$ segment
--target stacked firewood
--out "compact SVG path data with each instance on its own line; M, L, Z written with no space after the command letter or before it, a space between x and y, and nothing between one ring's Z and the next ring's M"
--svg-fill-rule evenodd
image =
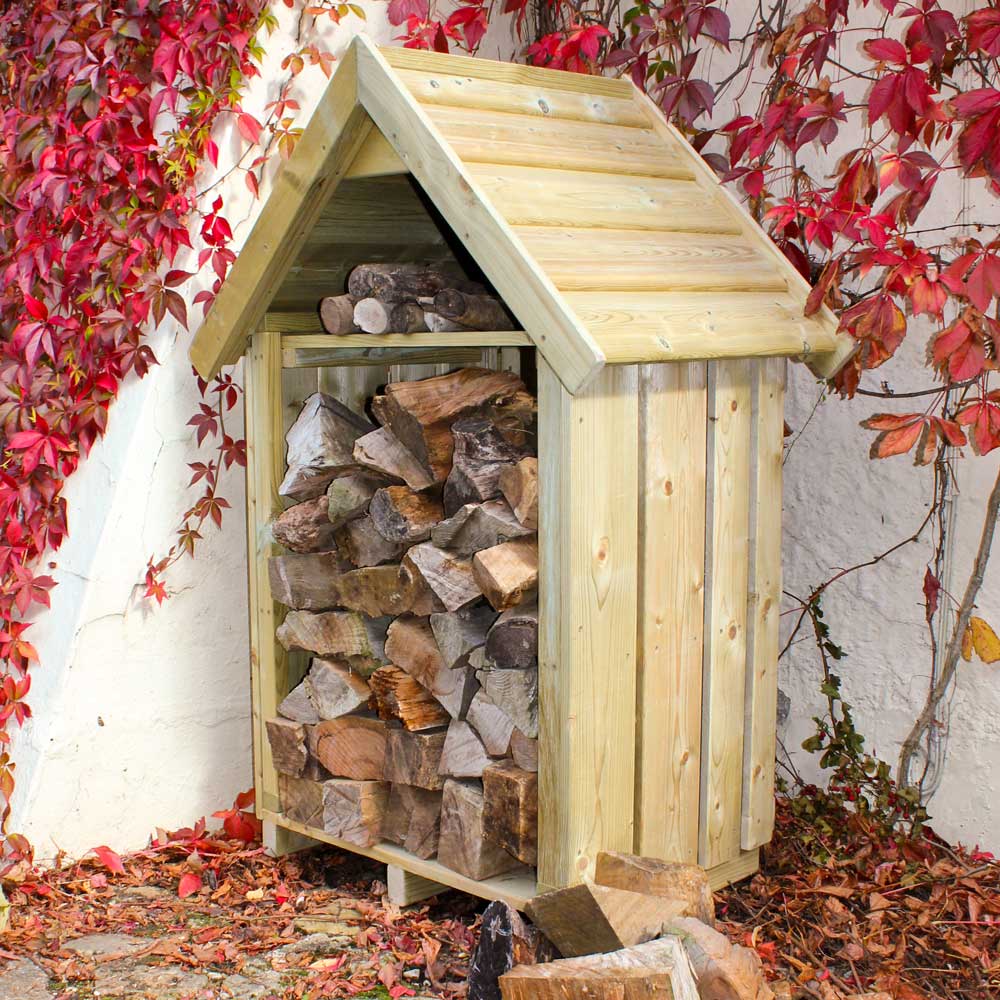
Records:
M454 332L464 330L509 330L513 328L510 317L500 301L482 285L441 270L409 264L362 264L354 268L348 278L346 294L324 298L320 304L320 317L324 329L330 334L371 333Z
M537 459L533 456L535 401L516 374L482 369L463 369L423 380L390 384L369 404L379 426L322 392L310 396L287 436L288 471L279 491L296 502L272 523L273 538L289 551L270 560L271 595L290 609L276 634L284 649L311 654L309 674L279 705L279 716L266 723L285 816L364 847L386 840L478 880L536 863L538 692L537 647Z

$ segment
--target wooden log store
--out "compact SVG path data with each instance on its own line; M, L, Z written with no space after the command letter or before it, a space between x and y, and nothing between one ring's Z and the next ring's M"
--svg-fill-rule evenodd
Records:
M447 885L515 904L587 877L602 848L702 864L716 887L751 873L772 831L780 573L781 472L785 359L803 360L821 377L832 374L852 350L829 312L803 317L808 285L649 100L629 82L402 49L377 49L359 36L348 49L192 345L191 359L205 378L244 357L248 454L249 596L257 814L290 845L297 834L388 862L393 892L403 901Z

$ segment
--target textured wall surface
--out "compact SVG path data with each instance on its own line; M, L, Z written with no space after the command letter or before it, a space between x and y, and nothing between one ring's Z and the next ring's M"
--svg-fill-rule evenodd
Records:
M140 582L149 555L169 548L179 515L190 501L187 463L196 459L193 430L186 425L198 398L186 356L188 335L167 324L153 338L161 365L142 383L129 383L111 412L110 431L68 486L71 536L58 556L51 612L41 616L33 634L44 665L36 671L31 699L38 715L15 741L19 768L13 828L26 831L44 857L61 848L77 855L102 842L122 849L142 846L155 826L179 826L226 805L251 782L242 475L229 474L224 495L234 504L221 533L209 531L196 560L183 562L170 575L171 598L160 610L141 600ZM787 419L797 437L786 463L784 568L786 589L800 595L843 567L866 560L912 533L925 514L931 475L901 458L873 464L866 459L870 436L857 422L876 410L893 408L881 400L826 401L813 412L820 391L805 369L791 365ZM926 694L930 660L920 587L931 544L924 539L833 586L824 602L833 637L849 654L840 666L845 691L871 747L892 762ZM931 804L936 826L946 837L1000 847L1000 816L995 776L1000 770L1000 677L993 667L964 663L948 713L941 785ZM813 774L814 761L796 748L813 729L811 716L821 710L818 660L807 638L783 662L781 684L791 699L791 712L782 734L803 774ZM945 588L962 591L980 530L983 505L997 468L996 459L960 459L953 573ZM283 30L265 45L272 58L246 105L259 111L274 94L280 57L290 46L288 11L277 3ZM929 384L922 363L923 342L914 342L904 356L869 381L873 389L884 376L900 391ZM239 177L226 204L240 242L252 224L253 206ZM1000 624L995 568L981 594L980 613ZM391 38L382 3L368 4L370 33L381 43ZM484 55L505 57L512 49L503 28L484 44ZM298 95L306 115L323 87L316 71ZM957 186L943 215L953 214L977 193ZM345 44L351 27L342 30L335 44ZM237 148L231 136L222 157Z

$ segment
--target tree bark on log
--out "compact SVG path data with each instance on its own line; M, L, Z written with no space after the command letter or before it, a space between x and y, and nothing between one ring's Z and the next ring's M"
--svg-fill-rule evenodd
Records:
M347 282L348 293L355 298L376 297L386 302L397 302L417 299L434 295L443 288L452 287L474 294L482 294L487 291L481 284L442 270L420 265L404 263L364 263L358 265L350 272Z
M431 531L431 540L439 547L446 548L460 555L472 556L478 551L489 548L506 541L528 536L533 533L519 523L504 500L499 499L481 503L470 503L461 507L447 519L438 523Z
M423 307L414 302L409 301L399 303L393 306L390 313L390 330L395 333L408 333L427 332L428 328Z
M494 900L487 906L482 915L480 936L472 955L469 968L467 1000L501 1000L499 977L520 965L531 965L550 962L559 955L555 948L537 929L528 924L512 906L500 900Z
M378 532L370 513L346 523L336 531L335 538L339 549L352 564L359 568L371 567L397 561L405 550L405 545L387 540Z
M326 492L328 520L335 529L368 512L371 500L377 489L390 484L390 480L383 476L369 471L364 471L337 478L331 483Z
M271 525L272 536L277 543L296 553L311 553L335 549L335 527L329 522L327 497L321 496L314 499L295 504L287 509L275 518Z
M444 493L445 512L450 515L466 504L483 502L500 496L500 474L505 467L515 465L521 456L520 452L507 442L493 423L480 417L468 417L454 422L450 428L454 443L451 469L445 482Z
M374 495L371 502L370 515L377 531L389 542L410 545L429 539L432 530L444 516L440 502L428 495L416 492L405 486L390 486L379 489Z
M479 295L466 293L456 288L444 288L435 295L433 304L435 312L470 329L502 331L515 329L510 317L498 299L489 295Z
M538 774L518 768L512 761L505 760L489 765L482 774L484 801L484 833L487 838L527 865L537 865L538 785Z

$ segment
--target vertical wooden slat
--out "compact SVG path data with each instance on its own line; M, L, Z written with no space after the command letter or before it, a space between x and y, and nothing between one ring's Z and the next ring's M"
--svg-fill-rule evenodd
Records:
M635 695L637 585L638 432L637 367L623 366L603 370L587 389L572 397L549 366L539 358L540 572L540 635L539 886L543 889L575 883L592 871L598 849L631 851L634 839Z
M331 395L359 414L365 414L366 403L388 380L388 366L374 364L368 365L323 367L319 369L319 386L322 391Z
M711 474L706 593L703 698L702 774L700 863L707 869L739 856L741 836L744 716L747 627L747 589L748 583L751 420L751 378L753 361L716 361L709 365L709 395L708 466Z
M641 475L639 661L636 850L643 855L693 863L697 861L700 784L705 559L706 475L706 365L702 363L644 365L640 372L640 418L643 465Z
M265 719L275 716L280 692L287 690L288 665L286 653L274 638L285 609L272 600L268 576L267 560L278 548L271 539L269 523L283 508L277 491L283 473L284 459L281 350L279 334L254 333L245 361L245 401L247 452L247 507L250 640L255 784L258 810L279 810L277 779L264 729Z
M786 362L782 358L757 361L752 432L756 438L752 504L750 581L748 611L748 658L745 706L745 733L741 846L745 851L769 842L774 826L774 772L776 749L776 720L781 584L781 520L782 504L783 406Z

